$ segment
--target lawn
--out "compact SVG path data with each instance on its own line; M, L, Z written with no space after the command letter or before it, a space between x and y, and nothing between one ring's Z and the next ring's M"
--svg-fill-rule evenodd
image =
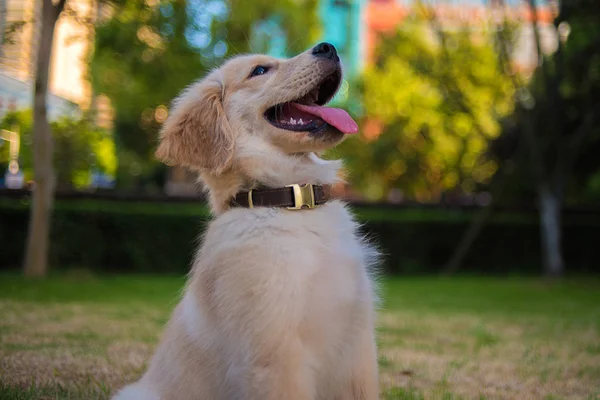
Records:
M462 278L447 279L427 278L397 278L383 281L383 302L378 327L382 399L600 399L600 281L596 279L574 280L551 284L532 279ZM15 275L0 274L0 399L79 399L106 398L117 388L140 376L183 285L183 278L140 276L95 277L84 274L63 275L43 281L28 282Z

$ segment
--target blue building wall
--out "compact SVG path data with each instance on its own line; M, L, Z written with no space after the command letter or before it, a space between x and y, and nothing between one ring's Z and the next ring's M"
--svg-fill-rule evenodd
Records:
M343 105L356 114L360 113L360 103L348 101L353 98L351 86L348 82L359 75L364 65L365 42L363 38L366 27L363 17L366 8L367 0L321 0L319 7L319 15L321 19L322 35L319 41L327 41L335 46L341 58L345 78L339 91L330 104L339 106Z
M367 0L321 0L319 6L319 16L322 26L322 37L316 42L326 41L331 43L337 48L342 60L346 76L353 76L359 72L363 64L364 47L362 37L365 27L362 18ZM275 16L266 20L258 21L253 27L251 43L253 50L257 52L264 52L276 57L289 57L293 54L286 54L289 40L280 27L279 17Z
M367 0L321 0L319 7L319 13L321 20L323 32L322 37L320 41L326 41L331 43L337 48L342 60L343 66L347 77L352 77L359 73L363 65L364 59L364 40L362 40L363 35L366 28L363 22L363 14L366 7Z

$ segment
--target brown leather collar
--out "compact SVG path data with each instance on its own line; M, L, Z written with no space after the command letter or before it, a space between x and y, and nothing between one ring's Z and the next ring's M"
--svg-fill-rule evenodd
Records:
M230 202L231 207L243 207L247 208L262 207L273 207L286 208L291 210L310 209L323 204L330 200L330 186L325 186L308 184L302 185L295 184L280 188L261 188L238 193Z

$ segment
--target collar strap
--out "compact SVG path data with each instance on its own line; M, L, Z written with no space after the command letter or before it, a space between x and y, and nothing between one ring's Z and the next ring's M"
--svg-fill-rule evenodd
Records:
M311 209L323 204L330 200L330 190L329 186L314 185L310 183L302 186L297 184L288 185L282 188L270 189L272 188L256 189L238 193L230 202L231 207L243 207L247 208L264 207L273 207L286 208L290 210Z

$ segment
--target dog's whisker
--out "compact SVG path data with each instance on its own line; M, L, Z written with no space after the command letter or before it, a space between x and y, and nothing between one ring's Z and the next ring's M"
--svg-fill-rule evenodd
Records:
M229 44L229 46L235 50L236 54L240 54L239 50L237 48L233 43L233 42L226 38L225 37L225 41Z
M248 48L250 49L250 51L254 53L255 52L253 48L252 49L252 44L247 35L246 34L246 33L241 25L242 24L237 23L238 27L244 36L246 40Z
M301 39L299 38L295 39L294 41L290 42L290 43L287 47L285 53L287 55L289 51L292 47L294 45Z

